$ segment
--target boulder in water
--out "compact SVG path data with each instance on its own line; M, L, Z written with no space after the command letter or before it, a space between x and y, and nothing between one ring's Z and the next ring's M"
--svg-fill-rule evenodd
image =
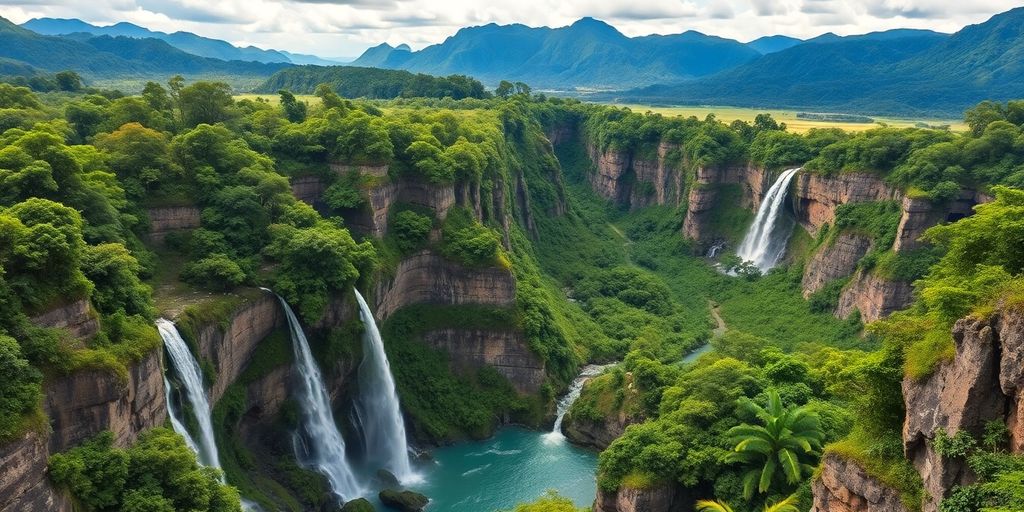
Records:
M375 508L369 501L364 498L359 498L347 502L340 510L340 512L375 512Z
M383 487L399 487L400 483L399 479L391 472L386 469L379 469L376 473L377 478L380 482Z
M423 510L429 502L429 498L421 494L411 491L398 491L397 490L384 490L379 493L379 497L382 503L390 508L404 512L418 512Z

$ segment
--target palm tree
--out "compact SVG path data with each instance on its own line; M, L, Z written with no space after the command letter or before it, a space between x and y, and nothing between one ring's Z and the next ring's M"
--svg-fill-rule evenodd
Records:
M763 512L799 512L797 505L797 500L795 495L791 495L785 499L771 505L767 504L763 507ZM734 512L733 508L725 502L716 500L699 500L697 503L697 512Z
M767 493L773 484L781 480L790 485L798 484L804 475L813 473L813 467L803 461L813 461L821 448L822 436L817 415L801 407L783 407L781 399L776 391L768 390L768 407L763 407L748 399L742 401L741 406L759 419L763 425L744 424L731 428L727 434L736 447L726 461L742 463L750 468L743 476L744 496L749 500L756 492Z

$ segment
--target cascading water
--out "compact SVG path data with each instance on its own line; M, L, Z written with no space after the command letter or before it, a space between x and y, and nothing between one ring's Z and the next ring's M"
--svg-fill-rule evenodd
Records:
M404 423L395 386L382 340L371 311L358 289L354 291L360 310L360 317L364 325L363 344L363 358L358 371L359 395L355 402L356 417L362 433L367 461L372 467L385 468L397 477L403 484L420 480L411 468Z
M184 424L185 422L184 418L173 402L171 394L171 384L165 375L164 382L165 398L168 410L168 416L173 430L177 433L182 436L186 444L191 450L197 454L199 453L199 448L195 441L191 436Z
M761 203L754 220L737 250L737 254L742 260L751 262L763 272L771 269L776 265L784 252L791 230L785 228L782 221L783 217L784 203L790 183L793 177L800 169L785 170L771 187Z
M562 433L562 425L565 415L581 394L584 384L591 378L600 374L606 369L617 363L603 365L589 365L585 366L579 375L573 380L567 393L558 401L556 412L556 419L551 432L545 434L544 438L545 442L559 442L565 439Z
M203 383L202 373L199 365L173 323L165 319L158 319L156 323L169 357L180 379L185 391L185 396L191 405L199 427L199 438L198 443L190 437L184 427L184 422L179 418L174 418L172 409L172 427L185 437L187 443L196 450L201 463L207 466L220 468L219 458L212 427L211 410ZM169 384L165 380L165 393L169 393Z
M297 318L286 301L282 297L277 296L285 313L292 337L296 363L301 385L298 391L298 397L303 413L303 426L306 436L302 443L297 443L296 456L302 464L316 469L327 477L334 493L344 500L349 500L361 495L362 491L347 461L345 442L335 423L329 397L323 385L320 371L313 357L303 330Z

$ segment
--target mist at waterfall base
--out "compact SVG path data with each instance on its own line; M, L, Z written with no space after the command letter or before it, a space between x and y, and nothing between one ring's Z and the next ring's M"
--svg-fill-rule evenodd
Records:
M183 416L177 408L173 406L170 394L170 383L166 377L164 379L166 396L173 429L185 438L186 444L196 452L201 463L207 466L220 468L219 458L213 431L210 407L205 390L201 368L173 323L165 319L157 319L156 324L170 360L184 389L184 398L189 401L199 427L199 440L195 440L186 429Z
M736 251L737 255L744 261L752 262L763 273L775 267L783 255L793 227L792 222L785 214L785 201L791 180L800 169L796 168L784 171L773 184L761 202L754 220Z
M354 290L363 324L363 357L358 370L358 395L354 403L356 426L360 434L366 459L365 464L370 470L383 468L389 471L404 484L414 483L422 478L411 469L405 428L398 397L383 343L371 310L358 290Z

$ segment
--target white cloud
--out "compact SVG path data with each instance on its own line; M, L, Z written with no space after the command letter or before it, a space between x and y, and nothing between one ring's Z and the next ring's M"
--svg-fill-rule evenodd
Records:
M972 0L957 2L940 0L517 0L513 2L481 2L474 0L127 0L0 0L0 15L19 23L33 17L75 17L102 25L126 20L155 30L170 31L184 30L245 45L330 56L357 56L364 48L383 42L394 44L407 43L416 48L440 42L465 25L521 23L533 26L566 26L582 16L592 16L610 23L628 36L676 33L691 30L746 41L765 35L780 34L808 38L829 30L843 35L905 27L952 32L1019 5L1019 0Z

